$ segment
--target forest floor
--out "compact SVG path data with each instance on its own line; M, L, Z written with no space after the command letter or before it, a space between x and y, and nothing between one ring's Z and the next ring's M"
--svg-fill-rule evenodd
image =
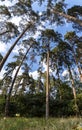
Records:
M15 118L0 118L0 130L82 130L82 118L51 118L47 120L46 120L43 118L27 118L21 117L17 117Z

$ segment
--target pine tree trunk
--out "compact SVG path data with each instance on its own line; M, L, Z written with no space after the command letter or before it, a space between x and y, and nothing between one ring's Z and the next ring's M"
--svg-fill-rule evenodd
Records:
M17 76L21 66L26 57L27 54L32 46L33 45L31 45L22 59L21 63L20 63L18 68L15 74L14 78L10 87L8 95L6 99L5 111L5 115L6 117L9 116L9 109L10 99L13 87Z
M0 71L1 71L7 59L14 48L18 42L22 37L25 33L31 26L33 24L29 24L19 36L14 43L10 48L7 53L4 57L0 63Z
M6 99L5 110L5 117L8 117L9 116L9 112L10 100L10 93L9 93Z
M58 62L57 60L57 65L56 66L57 70L58 82L59 84L58 85L59 89L58 87L59 91L59 95L60 101L62 100L62 96L60 87L61 87L60 77L58 67Z
M69 74L71 81L72 88L74 99L75 106L76 116L78 114L79 110L77 103L77 102L76 89L75 89L73 75L72 77L72 73L69 66L68 67Z
M80 25L81 27L82 25L82 20L80 20L74 17L67 14L65 14L61 12L59 12L54 9L50 11L55 14L56 14L65 18L69 20L70 21L72 21Z
M49 50L48 48L47 55L47 73L46 77L47 75L46 88L46 119L50 118L49 117Z
M16 97L17 93L21 80L22 79L20 79L17 86L16 86L14 94L14 97Z
M82 78L81 69L79 65L76 57L75 58L75 53L74 55L75 61L77 66L80 77L80 81L82 82Z

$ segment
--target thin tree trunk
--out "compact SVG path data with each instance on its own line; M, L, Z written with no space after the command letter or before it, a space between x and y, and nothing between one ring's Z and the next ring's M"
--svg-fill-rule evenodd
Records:
M61 16L65 18L78 24L81 26L82 26L82 20L76 18L67 14L65 14L61 12L61 13L53 9L53 10L50 11L53 12L53 13ZM82 76L80 66L78 64L77 60L75 56L75 53L74 55L78 69L80 76L80 80L82 83Z
M56 66L57 70L58 82L59 91L59 95L60 101L62 100L62 96L60 88L61 86L60 77L58 67L58 59L57 62Z
M9 109L10 99L13 87L18 73L22 64L25 59L27 54L32 46L33 45L31 45L22 59L21 63L20 63L18 68L16 72L11 85L9 91L6 101L5 110L5 115L6 117L9 116Z
M82 82L82 78L81 69L78 63L78 61L73 50L74 49L72 49L74 56L75 62L77 66L80 77L80 81Z
M20 79L17 86L16 86L14 94L14 96L15 98L17 93L21 80L21 79Z
M80 66L78 64L78 69L80 76L80 80L82 84L82 75Z
M82 26L82 20L76 18L67 14L65 14L61 12L61 13L57 11L54 9L52 9L51 12L58 15L63 17L78 24L81 26Z
M76 116L79 111L78 107L77 102L76 90L74 84L74 80L72 74L72 73L69 66L68 67L69 75L71 80L72 88L74 99L75 106L76 112Z
M28 24L28 25L19 36L14 43L10 48L0 63L0 71L1 71L8 57L12 51L14 47L15 47L18 42L29 28L32 26L32 23Z
M59 84L59 92L60 102L62 99L62 95L61 90L60 86L61 88L60 76L59 77L59 72L56 74L58 74L58 78Z
M48 47L47 56L47 70L46 77L47 75L46 88L46 119L50 118L49 117L49 49Z

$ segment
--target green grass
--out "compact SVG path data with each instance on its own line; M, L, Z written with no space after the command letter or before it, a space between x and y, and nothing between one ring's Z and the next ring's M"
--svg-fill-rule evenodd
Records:
M72 129L76 130L78 124L82 123L82 119L80 118L65 118L67 119L63 118L51 118L46 121L44 118L26 118L19 117L15 118L9 118L3 119L5 118L0 118L0 130L74 130Z

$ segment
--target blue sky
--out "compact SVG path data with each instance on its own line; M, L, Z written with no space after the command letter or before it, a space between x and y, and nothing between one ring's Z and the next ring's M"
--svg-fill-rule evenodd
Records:
M71 31L72 29L71 24L68 24L68 23L64 26L60 27L54 26L55 30L60 32L60 33L64 34L68 31ZM69 8L74 5L81 5L82 7L82 0L65 0L68 5L67 7ZM0 40L0 51L4 56L5 53L3 52L7 52L9 46L10 46L9 42L8 44L2 43ZM33 3L33 9L40 12L43 10L45 10L46 1L41 7L37 5L37 1L34 5ZM5 4L6 6L10 6L17 2L17 0L12 0L12 2L9 1L11 0L6 0L2 2L0 0L0 5L4 4L3 5ZM36 74L37 76L36 72L37 74L37 65L36 63L33 67L33 68L31 75L33 73L34 76ZM20 20L20 18L16 18L18 17L12 19L12 21L16 24L18 25ZM20 47L16 46L13 52L13 54L16 53L14 54L18 53L18 48ZM4 71L4 70L3 68L1 75L0 73L0 77L2 77L2 75ZM9 59L8 61L11 61L11 55ZM44 64L44 69L46 69L46 67ZM12 43L14 41L13 39ZM36 36L37 38L37 35Z
M74 5L78 5L82 6L82 0L65 0L68 5L69 8Z

